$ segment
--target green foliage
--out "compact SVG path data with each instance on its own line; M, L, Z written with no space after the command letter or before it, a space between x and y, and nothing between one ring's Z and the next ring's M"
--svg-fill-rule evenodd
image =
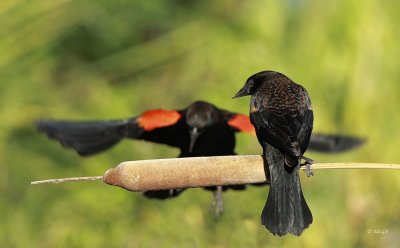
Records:
M313 101L316 132L338 132L366 137L369 142L359 150L337 155L309 154L318 161L399 162L400 90L398 69L400 65L400 3L395 1L383 2L375 0L309 1L301 0L279 1L163 1L159 0L147 1L44 1L2 0L0 4L0 177L0 243L5 247L274 247L400 247L399 174L393 171L318 171L313 178L302 177L303 190L314 215L314 222L301 237L274 238L259 223L260 214L266 198L267 188L252 187L245 192L228 192L224 194L225 212L220 221L214 221L210 209L211 193L198 189L189 190L176 199L162 202L145 199L138 193L128 192L98 183L82 183L31 187L28 182L38 179L93 175L101 175L107 169L124 160L175 157L178 151L168 147L137 141L125 141L106 153L88 158L81 158L35 131L33 122L42 117L73 119L98 119L127 117L151 108L183 108L194 100L203 99L232 110L244 113L248 112L248 99L230 100L248 76L261 70L270 69L281 71L307 88ZM239 134L237 151L241 154L260 154L260 148L254 137ZM389 229L387 234L369 234L368 229Z

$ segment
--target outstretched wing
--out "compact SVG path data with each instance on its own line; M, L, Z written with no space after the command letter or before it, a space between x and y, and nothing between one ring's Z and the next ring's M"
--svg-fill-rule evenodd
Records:
M341 152L353 149L358 147L365 143L365 139L362 139L354 136L350 136L339 134L312 134L309 144L308 149L313 151L330 153ZM226 111L224 111L224 116L228 125L232 128L237 132L244 132L252 135L256 135L254 127L251 123L249 115L242 114Z
M132 132L130 133L129 138L140 139L157 143L164 144L176 147L179 147L179 137L183 135L187 128L184 119L184 110L166 110L159 109L155 110L150 110L143 113L139 116L133 119L134 123L134 127L132 128Z
M341 152L356 148L360 146L365 143L365 139L358 138L353 136L349 136L338 134L312 134L310 142L308 149L320 152L325 152L330 153Z
M173 146L179 146L177 138L179 135L181 125L183 125L182 118L182 112L173 110L163 110L160 109L147 111L137 117L121 120L95 121L75 121L53 120L39 120L36 124L38 130L45 133L51 138L58 140L63 146L73 148L79 155L89 155L98 153L109 148L118 143L121 139L126 138L140 139Z
M231 112L224 110L223 111L223 115L226 122L228 126L230 126L234 131L239 132L243 132L248 133L252 135L256 135L255 130L253 125L251 124L250 119L248 115Z

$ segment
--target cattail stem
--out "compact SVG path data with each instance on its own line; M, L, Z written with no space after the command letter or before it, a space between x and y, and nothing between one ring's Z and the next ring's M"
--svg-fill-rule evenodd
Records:
M102 180L108 184L124 188L131 191L142 191L183 188L229 185L259 183L268 182L264 166L264 162L261 155L241 155L238 156L198 157L132 161L124 162L113 168L108 170L103 176L80 177L44 180L31 182L31 184L61 183L68 182L89 181ZM351 163L316 163L312 165L313 170L324 169L391 169L400 170L400 165L396 164Z
M51 184L49 183L56 184L70 182L76 182L87 181L91 181L102 180L103 178L103 176L90 176L86 177L77 177L69 178L51 179L43 180L39 181L35 181L31 182L31 185L44 184Z

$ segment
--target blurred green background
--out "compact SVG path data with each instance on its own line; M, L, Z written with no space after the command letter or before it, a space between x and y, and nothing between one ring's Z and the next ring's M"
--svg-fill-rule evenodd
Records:
M400 2L371 0L310 1L300 0L272 1L199 1L173 0L131 1L125 0L45 1L1 0L0 5L0 242L2 247L292 247L400 247L400 174L396 171L372 170L339 170L319 171L311 178L302 177L303 190L314 217L314 222L301 237L273 237L260 224L260 214L266 198L268 188L252 187L245 192L228 192L224 194L225 211L220 221L215 221L210 207L212 194L200 189L188 190L178 198L163 202L145 199L141 195L105 185L99 182L38 186L29 186L31 180L76 176L101 175L109 168L123 161L177 156L178 151L170 147L138 141L124 141L114 148L97 156L82 158L34 130L33 122L42 117L73 119L103 119L129 117L151 108L182 109L194 100L204 99L226 109L244 113L248 112L249 99L230 100L250 74L267 69L280 71L307 88L312 98L315 116L314 132L338 132L368 138L368 143L360 149L338 155L308 154L319 162L399 162L400 117L398 109L400 105ZM237 152L241 154L260 154L261 150L255 138L245 134L239 134ZM379 229L388 230L386 234L368 234Z

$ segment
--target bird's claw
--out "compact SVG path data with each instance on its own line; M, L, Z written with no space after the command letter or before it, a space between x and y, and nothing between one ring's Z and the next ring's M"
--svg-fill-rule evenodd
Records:
M222 190L222 186L217 186L217 190L214 193L214 200L212 205L215 210L215 219L219 219L223 211L223 207Z
M312 164L314 164L314 160L311 159L303 156L302 158L306 161L300 166L305 166L305 172L308 177L313 176L314 174L313 170L312 169Z
M305 172L308 177L313 176L314 174L313 170L312 169L312 164L307 162L305 164Z

